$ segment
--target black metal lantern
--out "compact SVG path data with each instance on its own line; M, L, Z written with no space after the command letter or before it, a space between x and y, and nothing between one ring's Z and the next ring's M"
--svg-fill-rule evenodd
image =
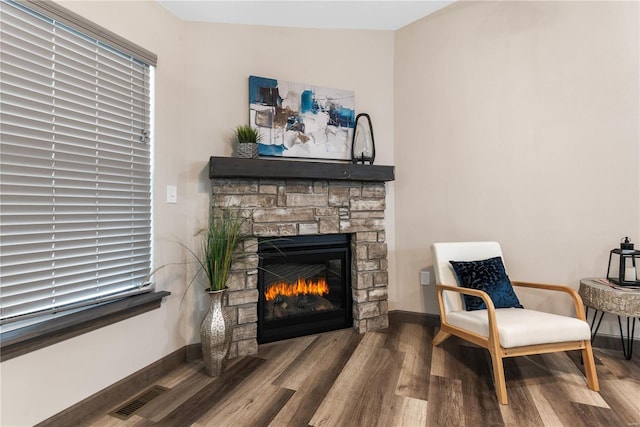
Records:
M373 164L375 157L375 147L371 120L368 114L364 113L360 113L356 117L351 150L352 163Z
M616 248L610 251L609 261L606 279L620 286L635 286L640 285L636 267L636 259L640 257L640 251L634 249L634 244L630 242L629 238L627 237L621 240L620 248ZM615 260L614 255L618 257L617 263L611 263Z

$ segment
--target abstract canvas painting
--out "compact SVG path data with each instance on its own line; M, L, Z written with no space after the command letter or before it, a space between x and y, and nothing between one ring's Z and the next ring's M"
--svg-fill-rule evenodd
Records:
M255 76L249 76L250 125L260 131L259 155L265 156L350 160L351 142L355 119L354 91L334 89Z

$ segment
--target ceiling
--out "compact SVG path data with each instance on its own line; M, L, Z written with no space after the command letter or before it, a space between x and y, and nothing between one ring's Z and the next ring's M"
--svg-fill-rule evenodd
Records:
M189 0L155 0L171 13L186 21L242 24L308 28L337 29L396 30L436 11L454 2L456 0L438 1L433 0L425 1L357 1L303 0L275 1L265 0L251 1L239 0L233 1Z

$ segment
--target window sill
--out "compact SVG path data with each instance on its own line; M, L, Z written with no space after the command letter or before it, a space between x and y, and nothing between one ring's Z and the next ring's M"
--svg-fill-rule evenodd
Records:
M158 291L129 297L111 302L92 308L10 331L0 334L0 363L8 360L82 334L152 310L159 308L164 297L171 294L166 291Z

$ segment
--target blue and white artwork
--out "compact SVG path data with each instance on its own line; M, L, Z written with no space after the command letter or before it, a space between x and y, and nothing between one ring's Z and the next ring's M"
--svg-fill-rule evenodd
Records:
M353 91L334 89L255 76L249 76L250 125L260 131L259 155L268 156L345 160L351 160L351 142L355 120L355 100Z

